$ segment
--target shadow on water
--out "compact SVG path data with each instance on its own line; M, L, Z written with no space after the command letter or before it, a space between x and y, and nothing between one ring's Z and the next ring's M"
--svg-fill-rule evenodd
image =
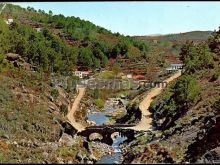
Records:
M122 163L122 159L121 148L120 150L119 145L125 141L126 139L127 141L127 137L121 137L119 136L113 140L113 142L112 146L114 150L114 154L110 155L106 155L101 158L101 159L96 162L96 164L118 164Z

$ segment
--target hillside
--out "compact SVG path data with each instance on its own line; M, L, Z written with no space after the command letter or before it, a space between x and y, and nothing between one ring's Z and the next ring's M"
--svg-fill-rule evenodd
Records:
M178 48L174 48L175 53L171 54L167 51L167 47L173 46L170 44L156 44L139 40L129 36L124 36L118 33L113 33L88 21L86 21L74 16L66 17L61 14L59 15L55 15L50 11L48 14L41 10L36 11L35 9L29 7L25 9L18 6L8 4L4 9L1 15L2 21L2 28L5 41L1 40L3 46L0 51L3 53L11 52L20 54L25 60L37 66L39 70L50 73L53 72L67 75L78 69L90 70L94 71L98 69L104 70L105 69L111 70L117 67L126 74L131 74L148 79L153 79L152 75L160 75L159 71L165 68L166 64L165 60L166 56L175 56L179 52ZM14 22L9 26L4 25L3 20L7 20L9 18L13 18ZM151 73L144 74L151 71Z
M179 54L181 50L182 45L186 43L187 42L192 42L190 41L197 42L201 42L205 41L211 36L212 32L213 31L191 31L193 32L189 32L177 34L160 35L152 36L134 36L133 38L137 39L137 40L146 42L146 43L154 45L154 46L158 53L159 52L160 52L162 57L169 56L175 57L179 57Z
M195 43L191 42L184 45L181 49L180 56L185 65L184 71L183 75L169 85L150 105L150 110L154 128L152 132L140 133L137 139L130 143L128 151L125 155L125 163L152 163L156 162L165 163L211 163L218 162L220 156L219 152L220 142L220 136L219 132L220 124L220 108L220 80L219 76L220 70L219 41L218 42L220 31L218 31L211 36L210 39L202 43Z
M6 20L12 17L14 21L7 32L7 27L5 27L5 33L11 33L9 38L13 38L14 42L8 41L4 41L6 42L14 44L10 50L11 52L20 54L25 57L28 61L40 66L43 70L48 71L61 72L74 70L76 67L82 66L91 69L104 68L108 66L109 59L114 59L121 58L129 60L135 58L143 59L149 50L150 45L127 36L120 35L119 33L113 33L88 21L82 20L80 18L72 16L70 17L66 17L61 14L59 15L53 15L51 11L48 14L41 10L37 11L34 9L29 7L26 9L14 5L8 4L2 12L2 19ZM36 46L34 45L28 50L26 50L22 47L27 47L25 44L37 41ZM3 47L2 53L8 52L8 49ZM30 52L32 57L28 57L27 52ZM44 62L39 62L39 60Z
M64 155L65 146L61 144L62 137L68 129L67 120L65 116L69 101L68 97L72 97L74 93L67 93L63 88L52 86L49 74L36 72L31 64L26 63L19 55L9 53L5 55L0 55L0 109L1 113L0 120L0 125L1 129L0 134L0 163L27 163L34 162L38 163L53 162L59 162L58 157ZM75 145L75 149L78 149L82 150L80 139L79 142ZM77 150L72 152L72 154L76 154Z

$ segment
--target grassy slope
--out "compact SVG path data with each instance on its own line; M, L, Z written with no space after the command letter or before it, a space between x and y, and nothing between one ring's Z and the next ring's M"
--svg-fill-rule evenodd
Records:
M26 163L30 162L41 163L49 162L58 163L59 156L64 162L71 161L76 163L80 162L74 158L79 150L87 153L86 149L83 146L83 140L79 137L74 138L75 144L71 147L64 145L57 147L59 142L60 136L64 129L61 124L67 120L61 110L62 99L60 94L51 94L56 89L50 86L50 80L47 75L29 70L22 67L14 67L12 63L4 59L0 64L0 110L1 114L0 119L0 163L20 163L18 162ZM54 110L51 106L56 108ZM46 153L48 156L44 157Z

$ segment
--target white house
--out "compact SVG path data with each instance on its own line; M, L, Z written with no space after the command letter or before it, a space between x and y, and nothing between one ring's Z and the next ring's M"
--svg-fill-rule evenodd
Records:
M6 20L5 19L6 24L11 25L9 24L13 23L13 20L14 19L10 18Z
M129 79L132 79L132 74L128 74L125 76Z
M82 78L89 75L90 73L90 71L75 71L74 75L75 73L75 76L79 76L77 77Z
M35 28L37 32L41 32L42 30L42 28L38 27L39 28Z
M179 69L182 69L183 68L183 64L181 63L174 63L169 65L171 66L165 69L169 72L175 71Z

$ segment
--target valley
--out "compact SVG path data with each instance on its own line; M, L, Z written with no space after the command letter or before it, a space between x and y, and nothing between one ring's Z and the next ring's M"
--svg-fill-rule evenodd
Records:
M51 10L47 13L41 9L37 10L31 7L23 8L17 5L2 3L0 17L0 113L0 163L55 163L100 164L169 163L216 163L220 158L220 48L220 31L195 31L177 34L153 36L126 36L119 33L114 33L91 22L83 20L78 17L53 14Z

